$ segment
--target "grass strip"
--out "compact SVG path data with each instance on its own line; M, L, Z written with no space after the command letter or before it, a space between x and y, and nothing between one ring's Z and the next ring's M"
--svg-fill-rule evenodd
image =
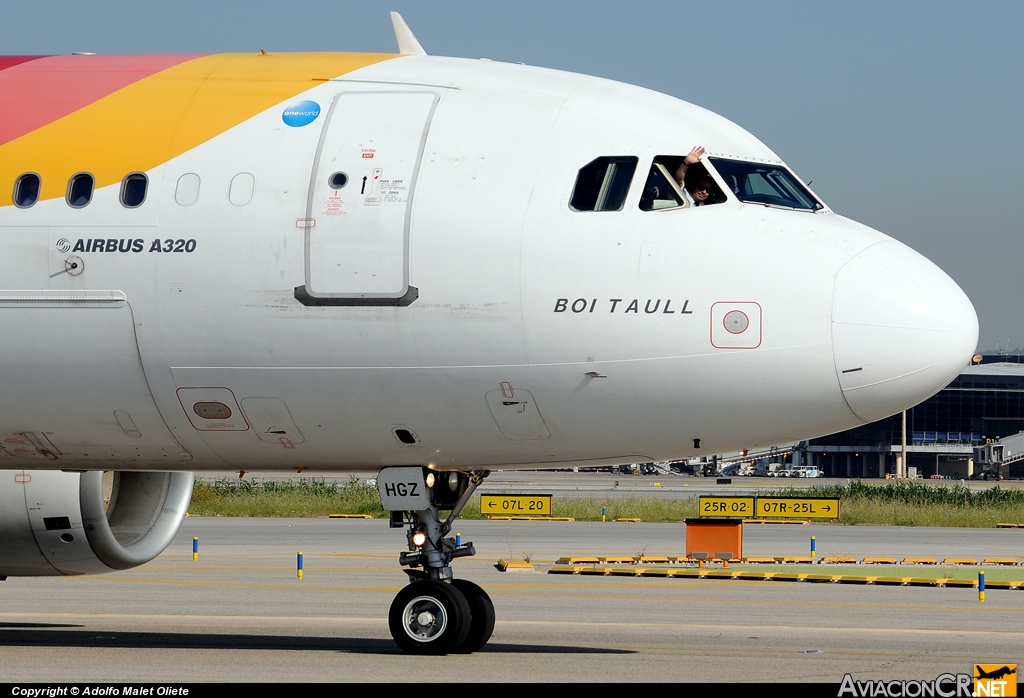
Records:
M619 518L638 518L644 522L677 522L698 516L698 502L696 498L684 499L674 499L645 495L630 495L622 497L582 497L556 496L553 501L553 515L557 517L571 517L578 521L602 521L602 509L606 509L606 520L612 522ZM462 512L461 517L467 519L485 519L480 510L480 498L475 496Z
M871 485L855 481L847 485L816 487L807 495L841 498L842 502L841 524L991 528L1000 522L1024 522L1024 489L997 487L981 490L970 490L965 487L906 483ZM334 513L385 516L375 487L352 477L344 484L316 479L289 481L220 480L215 482L197 481L189 514L208 516L296 517L321 517ZM652 495L632 495L623 497L555 497L554 516L574 518L578 521L600 521L602 508L606 510L606 519L639 518L645 522L678 522L698 515L697 498L675 499ZM460 515L460 519L482 519L479 496L474 496ZM764 491L764 495L793 494L786 491Z
M914 482L900 482L881 484L869 484L857 479L849 483L812 487L813 496L839 498L844 500L860 500L906 504L935 504L960 508L973 508L999 506L1024 506L1024 488L995 486L991 488L971 489L961 484L947 485L932 485ZM764 495L783 496L792 496L792 490L765 491Z
M354 476L341 486L336 482L327 483L320 479L301 479L297 481L267 481L259 483L252 480L219 480L214 482L196 481L189 511L190 515L205 516L261 517L323 517L333 513L356 514L367 514L377 517L385 517L376 488L363 482Z

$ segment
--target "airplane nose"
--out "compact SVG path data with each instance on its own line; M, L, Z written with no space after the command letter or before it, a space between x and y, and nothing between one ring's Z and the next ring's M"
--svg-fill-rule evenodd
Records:
M854 413L866 422L878 420L920 403L944 387L969 364L977 346L979 327L974 307L959 286L940 269L915 251L894 240L886 240L875 244L858 254L837 273L834 289L832 320L834 357L841 388L847 402Z

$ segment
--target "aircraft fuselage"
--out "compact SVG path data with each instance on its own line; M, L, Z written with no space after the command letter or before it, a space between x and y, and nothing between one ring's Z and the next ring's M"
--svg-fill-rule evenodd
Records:
M783 164L762 142L723 118L672 97L606 80L518 65L420 56L300 54L275 56L49 57L0 69L0 95L30 94L45 106L0 133L0 191L9 191L24 172L40 176L40 196L29 208L0 203L0 235L5 242L0 289L0 355L5 375L0 403L0 467L105 470L363 470L398 464L456 468L579 465L673 459L797 440L844 429L912 406L944 386L968 362L977 341L977 318L961 290L929 261L884 235L823 208L813 213L728 200L719 205L643 211L638 205L654 158L685 155L699 143L714 157ZM575 211L569 204L581 168L599 157L638 159L621 210ZM146 175L145 201L131 209L122 204L130 173ZM90 202L76 209L71 181L81 172L96 179ZM736 311L746 319L739 333L722 318ZM77 80L78 101L62 91Z

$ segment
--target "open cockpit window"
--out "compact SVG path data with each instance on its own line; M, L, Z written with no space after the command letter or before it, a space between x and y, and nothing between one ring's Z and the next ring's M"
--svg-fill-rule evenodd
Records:
M779 165L733 160L713 157L709 159L714 168L741 202L760 204L799 210L817 211L825 207L785 168Z
M686 156L672 156L660 155L654 158L640 203L641 210L648 211L684 208L722 203L727 199L702 161L686 165Z
M685 208L691 206L691 200L688 194L679 184L676 180L675 171L679 168L679 163L668 162L671 158L657 157L654 161L650 170L639 205L640 209L646 211ZM677 161L682 158L673 158Z
M633 155L621 157L600 157L580 168L570 202L570 207L576 211L616 211L622 209L639 159Z

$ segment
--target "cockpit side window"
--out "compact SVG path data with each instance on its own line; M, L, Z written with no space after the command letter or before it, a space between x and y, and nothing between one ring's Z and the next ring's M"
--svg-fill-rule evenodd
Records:
M644 211L663 210L689 207L692 202L688 194L676 181L674 173L682 161L681 157L671 157L659 156L653 161L639 205L640 209Z
M641 210L647 211L694 207L724 203L726 198L702 161L686 164L686 156L659 155L654 159L640 203Z
M570 201L570 207L576 211L616 211L622 209L639 159L633 155L619 157L599 157L580 169Z
M714 158L709 158L712 165L740 201L799 210L817 211L825 207L787 169L779 165Z

